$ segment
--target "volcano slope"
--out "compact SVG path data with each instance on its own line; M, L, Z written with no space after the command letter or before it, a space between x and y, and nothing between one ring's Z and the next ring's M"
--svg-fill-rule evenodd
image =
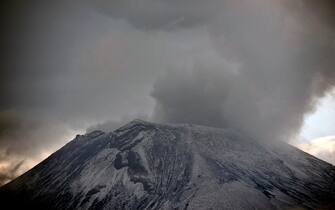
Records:
M296 148L285 143L261 143L250 139L237 132L227 129L219 129L186 124L180 125L163 125L136 120L112 132L95 131L85 135L80 135L32 169L0 189L0 198L3 206L9 206L13 209L58 209L62 210L79 209L268 209L334 209L335 193L335 167L301 151Z

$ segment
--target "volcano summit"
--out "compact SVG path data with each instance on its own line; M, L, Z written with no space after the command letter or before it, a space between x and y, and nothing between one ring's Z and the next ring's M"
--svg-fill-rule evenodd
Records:
M112 132L95 131L85 135L79 135L72 141L26 173L0 189L1 202L13 208L58 209L66 210L75 209L328 209L334 205L335 197L335 167L284 143L276 143L266 144L251 140L236 131L187 124L177 125L170 124L164 125L136 120Z

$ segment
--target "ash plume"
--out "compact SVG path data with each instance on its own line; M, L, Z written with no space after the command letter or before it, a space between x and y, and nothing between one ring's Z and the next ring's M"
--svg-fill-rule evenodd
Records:
M308 1L265 1L261 0L243 1L192 1L188 0L178 1L156 1L146 0L134 2L130 1L103 1L104 5L109 5L105 12L116 18L123 18L141 30L169 30L164 27L180 18L184 21L176 21L175 31L193 28L206 28L211 43L217 60L213 62L213 58L202 58L194 56L189 69L174 69L163 76L155 82L152 95L156 102L154 117L157 121L181 123L192 123L220 127L233 127L241 130L256 138L267 140L272 139L288 139L296 134L302 125L305 114L312 111L317 100L333 87L335 80L334 62L335 50L334 21L331 1L312 2Z

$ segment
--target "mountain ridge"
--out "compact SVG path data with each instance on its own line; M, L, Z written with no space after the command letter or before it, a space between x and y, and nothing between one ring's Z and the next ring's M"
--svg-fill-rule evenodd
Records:
M222 129L203 126L184 124L158 124L139 120L135 120L112 132L94 131L85 135L77 135L75 139L53 154L29 171L15 180L0 188L0 194L4 203L14 200L22 201L18 204L36 208L63 209L220 209L288 209L295 208L308 209L325 208L333 205L335 198L335 167L287 144L282 143L266 144L251 140L239 133L230 129Z

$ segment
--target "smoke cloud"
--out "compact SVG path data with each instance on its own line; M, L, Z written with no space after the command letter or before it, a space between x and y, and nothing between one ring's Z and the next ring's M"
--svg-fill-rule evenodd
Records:
M188 68L173 69L156 81L152 95L157 102L153 119L164 122L191 123L220 127L232 127L243 131L255 138L265 140L276 139L287 140L298 133L303 121L305 114L313 110L315 102L333 87L335 81L334 62L335 48L333 12L329 8L334 4L329 1L323 1L316 3L309 1L265 1L261 0L243 1L219 1L215 0L207 1L155 1L147 0L135 1L103 1L104 5L110 4L106 12L116 18L124 18L136 27L145 30L180 30L194 28L203 29L209 33L204 35L210 38L209 47L213 48L210 56L203 53L193 56ZM206 52L206 47L198 50Z
M68 1L16 0L5 3L1 13L3 25L0 41L2 49L0 92L0 164L19 164L21 170L40 160L61 146L77 133L96 129L111 130L135 117L158 122L189 123L237 129L256 139L267 140L289 140L298 133L306 114L314 110L316 102L333 87L335 80L335 19L335 4L329 0L207 0L102 0ZM10 169L1 168L2 174L12 174Z

